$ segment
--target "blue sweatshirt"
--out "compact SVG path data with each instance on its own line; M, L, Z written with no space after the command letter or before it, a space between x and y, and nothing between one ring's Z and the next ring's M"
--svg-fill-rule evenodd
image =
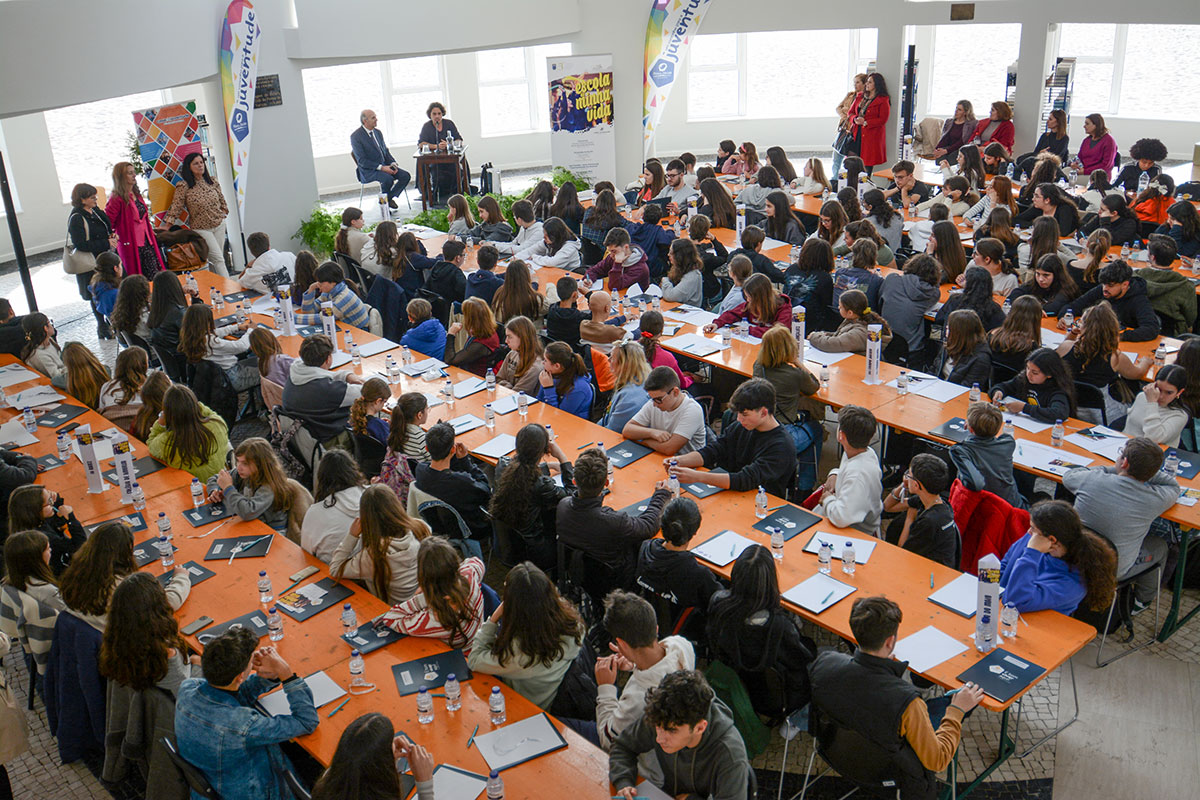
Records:
M1012 545L1002 560L1000 583L1004 590L1003 600L1016 606L1021 613L1042 610L1054 610L1067 615L1073 614L1087 593L1081 575L1063 560L1027 547L1031 534L1028 533Z
M624 427L649 400L649 396L643 387L635 383L630 383L614 393L605 414L598 424L617 433L622 433Z
M411 328L404 334L401 340L401 344L407 346L411 349L426 356L441 360L444 356L447 332L439 320L431 318Z
M103 282L99 282L89 288L95 302L96 310L106 317L111 315L115 305L118 289L110 284Z
M478 269L467 276L465 298L479 297L486 303L491 305L495 292L504 283L504 277L482 269Z
M589 419L594 396L593 390L589 380L586 376L579 376L571 388L560 400L555 386L545 387L539 386L537 397L540 401L564 411L585 419Z
M665 228L658 224L643 223L628 223L626 227L630 235L631 241L639 247L646 253L649 260L653 261L659 254L659 247L668 246L676 238L673 231Z

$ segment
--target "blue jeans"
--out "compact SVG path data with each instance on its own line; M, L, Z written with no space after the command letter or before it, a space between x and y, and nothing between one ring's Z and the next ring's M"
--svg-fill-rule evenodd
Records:
M810 493L816 482L817 472L816 467L820 459L822 444L822 427L818 422L805 415L801 421L784 425L794 444L799 461L798 466L798 484L799 492L802 497Z
M562 717L560 721L584 738L596 746L601 746L598 736L597 725L595 721Z
M840 169L845 157L842 153L835 150L833 151L832 166L832 170L829 176L831 182L837 182L840 170Z

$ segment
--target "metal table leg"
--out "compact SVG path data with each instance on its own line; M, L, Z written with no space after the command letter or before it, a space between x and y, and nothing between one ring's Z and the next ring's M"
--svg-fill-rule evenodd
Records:
M994 761L969 784L956 794L958 798L966 797L975 789L993 772L1015 753L1016 748L1015 743L1008 735L1009 709L1005 709L1002 714L998 753ZM951 787L946 787L942 795L943 800L948 800L951 795Z
M1196 529L1181 527L1181 537L1179 555L1175 570L1173 594L1171 605L1157 637L1158 642L1165 642L1178 630L1190 621L1200 610L1200 603L1181 617L1179 616L1182 600L1183 584L1190 542L1196 532Z

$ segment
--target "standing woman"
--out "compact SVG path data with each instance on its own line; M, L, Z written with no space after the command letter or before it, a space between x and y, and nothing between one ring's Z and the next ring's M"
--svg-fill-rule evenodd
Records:
M150 216L148 203L143 197L137 184L135 167L129 162L123 161L115 165L112 172L113 190L107 202L105 211L118 237L117 250L126 274L144 274L151 280L157 272L164 268L164 263Z
M867 76L864 72L854 76L854 87L835 108L839 119L837 133L835 140L840 137L842 131L852 132L852 120L850 114L851 110L858 102L865 90ZM835 149L833 153L832 174L835 178L839 174L845 156L853 153L844 153Z
M202 236L208 246L208 257L207 262L209 270L223 277L229 277L224 257L224 246L226 238L226 220L229 210L220 185L208 172L206 160L201 152L194 152L186 155L179 170L182 181L176 184L174 197L166 216L167 224L183 224L182 215L186 210L188 226Z
M996 101L991 104L989 118L978 123L972 137L972 142L983 148L994 142L1001 144L1005 149L1006 155L1011 156L1015 138L1015 127L1012 121L1013 113L1009 104L1003 101Z
M441 102L433 101L427 108L426 114L429 120L422 126L417 142L427 144L439 152L446 153L450 149L447 141L457 141L463 139L453 121L446 117L446 108ZM432 167L430 186L436 195L451 194L462 189L457 183L456 170L454 166L449 164L440 164Z
M72 247L86 255L90 254L93 258L109 251L116 251L121 241L105 212L97 207L98 193L95 187L82 182L73 188L71 199L72 210L68 219L68 236ZM89 288L94 269L68 259L64 261L64 270L75 275L80 296L91 304L97 321L97 332L100 339L112 339L112 333L107 322L96 308Z
M543 357L543 368L538 377L539 387L537 397L540 401L586 420L590 419L594 393L583 359L564 342L552 342L545 349Z
M1097 112L1085 117L1084 129L1087 136L1081 144L1075 160L1081 172L1091 173L1096 170L1102 170L1107 178L1111 178L1118 150L1115 140L1107 130L1103 116Z
M884 128L890 116L890 99L885 79L878 73L872 73L867 76L864 93L857 99L850 113L855 138L859 145L859 156L866 167L868 177L877 165L884 163L887 159Z

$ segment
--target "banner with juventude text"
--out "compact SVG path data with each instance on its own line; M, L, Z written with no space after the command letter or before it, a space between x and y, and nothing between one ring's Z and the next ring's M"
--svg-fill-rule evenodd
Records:
M250 157L251 129L257 73L257 56L261 30L252 4L246 0L233 0L228 7L221 31L220 46L220 73L235 192L240 218L244 224L244 199Z
M616 179L612 55L548 57L547 66L551 127L551 156L553 165L567 169L591 182Z
M692 38L697 34L711 0L652 0L645 42L644 70L643 147L645 157L649 156L656 129L673 86L679 76L682 61Z

